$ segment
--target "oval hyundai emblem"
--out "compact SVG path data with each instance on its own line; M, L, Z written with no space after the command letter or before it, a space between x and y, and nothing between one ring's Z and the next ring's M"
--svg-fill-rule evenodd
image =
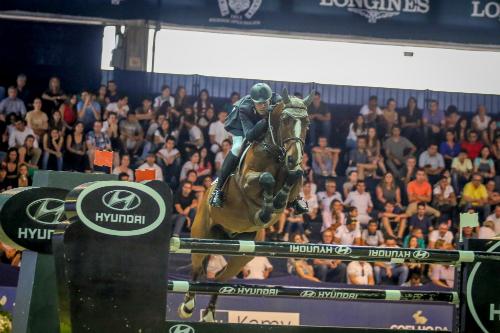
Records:
M26 215L35 221L44 224L54 224L58 223L62 221L64 217L64 201L59 199L51 198L45 198L31 202L26 208Z
M78 195L76 202L76 212L80 220L89 228L99 233L117 236L134 236L148 233L157 228L164 220L167 212L165 200L160 194L151 187L144 184L139 183L116 181L100 181L91 184L84 188Z
M194 328L188 325L184 324L178 324L173 326L169 329L169 333L195 333L195 332Z

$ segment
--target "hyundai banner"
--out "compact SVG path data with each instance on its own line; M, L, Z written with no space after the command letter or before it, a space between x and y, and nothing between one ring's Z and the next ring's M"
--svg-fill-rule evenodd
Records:
M56 0L48 1L26 0L0 1L0 11L19 11L36 12L87 17L99 17L111 19L141 19L160 22L171 25L246 31L258 31L281 34L285 33L327 36L334 36L343 38L382 39L412 43L452 43L496 46L500 45L500 2L496 0L292 0L285 1L275 0L149 0L140 1L120 0Z

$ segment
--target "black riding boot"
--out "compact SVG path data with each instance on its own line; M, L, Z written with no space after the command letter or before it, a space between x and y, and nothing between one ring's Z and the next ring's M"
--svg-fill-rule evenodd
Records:
M213 207L223 207L223 193L222 188L227 179L233 171L237 166L239 161L239 157L235 156L232 152L229 152L225 159L221 168L221 172L220 176L217 181L216 187L213 191L211 196L209 200L209 204Z

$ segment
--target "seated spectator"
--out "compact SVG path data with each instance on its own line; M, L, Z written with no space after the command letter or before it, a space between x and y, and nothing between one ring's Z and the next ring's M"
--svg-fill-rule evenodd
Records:
M467 226L462 228L462 238L463 240L468 239L477 239L477 233L476 233L473 227ZM456 234L456 239L460 239L460 234L458 231Z
M500 234L500 205L496 205L494 211L494 213L490 215L485 219L491 221L494 223L494 230L496 234Z
M28 164L24 163L20 163L18 169L18 182L17 187L27 187L32 185L32 180L30 176L29 175L29 168Z
M217 118L215 114L215 110L212 108L208 108L205 114L200 116L201 117L197 118L196 125L199 127L203 134L204 138L208 138L209 140L209 133L208 135L209 127L212 123L217 122Z
M381 153L381 144L379 138L378 140L377 132L375 127L368 127L367 138L367 146L366 144L368 157L369 162L378 166L378 170L380 170L383 174L387 173L386 166L385 168L384 158Z
M42 102L40 98L34 98L33 105L34 109L28 112L25 119L28 127L31 128L37 137L38 138L42 138L45 133L48 129L48 118L46 113L42 111Z
M422 114L421 110L417 108L417 101L414 97L410 97L407 102L407 106L401 113L401 122L402 134L414 143L419 141L420 130L422 125Z
M64 91L61 87L60 81L58 77L51 77L49 81L49 86L47 90L42 94L42 101L43 105L42 109L50 113L54 110L57 110L62 103L68 98Z
M77 112L78 120L84 124L85 132L90 131L93 127L94 122L97 120L101 120L101 107L99 103L95 99L95 95L87 91L83 91L81 95L81 101L77 105Z
M369 262L362 261L351 261L347 266L347 283L355 285L375 285L374 278L373 269Z
M222 149L223 142L231 137L230 133L225 129L224 124L228 114L224 109L217 114L217 121L210 124L208 132L210 140L211 145L210 150L215 154Z
M5 169L6 173L2 183L3 183L3 188L7 190L17 187L18 169L19 163L19 157L17 149L13 147L8 149L7 154L5 159L2 163L2 169Z
M107 90L105 100L106 104L113 103L117 102L120 98L120 94L119 96L117 85L115 81L113 80L109 80L107 83Z
M326 230L330 230L334 233L340 225L345 225L346 219L346 214L342 211L344 211L344 207L341 201L336 199L331 202L329 210L331 213L329 219L323 220L321 231L322 232Z
M450 288L450 289L454 287L455 270L454 266L437 264L431 264L430 267L430 277L433 284L445 288ZM437 241L436 244L436 249L446 250L447 248L444 241Z
M329 110L327 105L322 101L320 93L316 90L312 103L308 106L308 111L310 122L311 120L309 133L310 139L310 146L317 142L317 137L325 137L327 141L325 145L328 145L329 137L331 134L331 114ZM341 149L336 149L339 154ZM336 163L334 163L334 170L336 166Z
M11 114L15 114L17 117L24 118L26 114L26 108L24 103L21 99L17 97L18 92L15 86L10 86L8 89L8 96L0 102L0 119L5 121L7 115Z
M378 100L377 96L370 96L369 99L368 104L362 106L360 110L360 114L365 118L365 123L368 125L374 125L378 118L379 117L383 115L383 114L382 110L378 107Z
M312 151L313 157L312 166L315 176L320 177L326 177L330 176L335 177L337 176L336 171L335 172L339 159L340 149L336 148L332 148L327 146L328 142L326 136L321 136L318 140L318 146L313 147Z
M168 106L172 107L175 105L175 101L173 96L171 96L171 90L169 86L164 84L161 88L161 95L157 96L154 100L153 106L155 109L159 109L164 103L168 103Z
M458 111L458 108L454 105L449 105L446 110L445 115L445 129L447 130L451 130L455 133L460 119L460 115Z
M283 212L285 213L280 216L280 220L284 218L286 220L285 227L285 232L283 238L285 242L289 240L289 235L293 233L300 234L306 243L308 240L305 235L304 222L302 215L295 215L292 208L288 208ZM279 223L282 224L284 223Z
M209 93L207 89L202 89L199 93L197 100L194 102L193 107L196 111L196 116L200 117L206 114L206 111L210 108L214 109L214 107L210 99Z
M318 278L314 276L314 269L312 265L308 263L307 259L299 259L289 258L287 264L289 274L295 274L300 278L314 282L322 282ZM304 244L305 242L303 235L299 234L295 234L291 236L292 243Z
M417 208L417 204L421 202L426 203L426 213L433 214L436 218L440 218L440 212L428 205L431 201L432 193L432 188L430 184L427 180L426 172L422 169L418 169L416 175L416 179L408 183L407 190L409 204L406 211L406 216L411 216L416 213Z
M73 94L70 98L69 100L62 104L59 108L60 114L61 112L63 122L67 125L67 130L72 130L74 125L77 120L77 102L78 104L77 96Z
M93 126L93 130L87 133L87 137L86 141L87 147L87 152L89 159L91 169L97 169L94 166L95 150L104 150L111 151L111 142L108 136L105 132L102 132L102 121L95 121Z
M349 152L349 160L348 164L347 173L353 170L357 170L360 179L364 179L366 175L370 177L376 174L377 164L371 163L368 158L368 154L366 148L366 137L361 136L357 138L357 147Z
M212 175L213 167L211 162L210 161L209 153L208 148L204 147L203 146L200 150L200 155L199 166L197 172L199 177L207 176L208 175Z
M454 239L454 237L452 233L449 229L448 223L444 222L442 222L441 224L440 222L438 229L430 232L428 238L429 242L428 247L431 249L439 249L437 245L436 246L436 242L440 240L446 244L452 244Z
M412 156L409 156L406 161L405 165L404 165L401 173L402 175L401 180L404 184L408 185L408 183L416 179L416 174L418 169L416 157Z
M354 191L356 188L357 182L359 178L358 177L358 172L355 170L353 170L348 173L348 177L347 181L343 184L342 189L343 187L343 194L346 199L350 192Z
M387 280L390 284L394 284L401 285L407 281L409 273L408 267L404 264L398 264L390 262L375 262L373 270L374 270L375 282L377 284L381 284ZM385 242L385 248L398 248L397 244L396 239L392 237L388 237Z
M108 116L107 120L102 123L102 132L106 133L109 139L111 144L111 148L114 153L113 161L115 165L119 163L119 153L123 151L120 138L120 127L119 129L117 114L112 112L107 115Z
M495 177L495 165L493 160L490 155L490 148L487 146L483 146L480 152L480 156L475 158L473 172L478 173L486 180L491 179Z
M371 220L368 224L367 229L364 229L361 234L361 245L366 246L370 246L375 247L383 245L385 242L384 236L380 230L378 230L378 225L377 221L373 220Z
M422 202L417 204L417 212L409 218L409 230L412 231L415 229L418 229L426 236L432 231L434 230L432 222L430 218L426 214L426 204Z
M493 157L495 161L495 170L497 175L500 175L500 134L499 134L491 145L491 152Z
M130 155L126 154L122 154L120 160L120 164L114 168L112 173L118 175L124 173L128 175L130 181L134 181L134 174L133 170L129 168L131 160L130 159Z
M500 194L496 189L496 185L495 180L491 179L487 181L485 186L488 194L488 198L489 212L493 208L498 204L500 203Z
M119 121L120 121L127 118L127 114L129 113L130 109L128 105L128 96L119 96L117 101L115 102L111 102L108 104L104 113L104 119L107 119L108 114L111 112L116 113Z
M206 271L207 269L207 273L206 275L208 280L214 280L217 275L225 269L227 265L227 262L224 257L225 256L212 254L210 256L208 261Z
M429 108L424 110L422 120L425 141L426 140L429 142L437 143L441 140L442 130L445 124L445 119L443 110L440 110L438 101L432 99L429 104Z
M174 137L174 138L178 135L177 131L171 129L170 122L169 120L165 119L164 118L161 122L159 127L155 130L154 134L154 138L155 150L157 150L161 149L165 145L166 141L169 137Z
M49 119L49 128L53 129L54 128L58 130L63 138L68 127L65 123L62 117L62 114L60 110L54 110L51 115Z
M230 100L223 105L223 110L229 114L232 110L235 103L240 99L240 95L238 92L234 91L233 91L230 96L229 99Z
M185 162L182 166L180 174L180 181L183 181L186 177L187 171L192 169L198 171L200 167L199 163L200 161L200 154L198 151L194 151L190 156L188 161Z
M426 173L431 184L435 184L438 180L442 171L443 171L445 166L443 157L438 151L438 147L436 143L431 143L426 151L421 154L419 158L419 167L424 169Z
M355 121L351 123L350 122L348 135L346 139L346 149L349 151L354 149L357 147L357 143L358 137L367 135L367 129L365 125L365 121L363 116L361 115L357 115Z
M380 133L382 137L389 136L392 132L392 128L399 123L398 114L396 108L397 105L395 99L389 98L385 107L382 112L382 116L380 117L381 133Z
M396 182L392 173L388 172L384 176L382 180L380 181L376 187L377 208L382 209L385 205L386 202L391 202L395 204L396 212L400 211L402 209L401 192L400 188Z
M403 247L407 249L410 245L410 238L415 237L416 237L418 246L416 247L421 249L425 249L426 247L424 236L424 235L421 228L416 227L410 230L412 231L407 235L405 237L403 243Z
M479 229L477 237L479 239L491 239L496 238L497 234L495 231L495 225L493 221L487 219Z
M482 176L479 174L473 174L470 182L465 185L463 192L462 199L460 203L462 210L466 209L473 208L479 212L482 218L488 216L490 212L490 208L488 204L488 193L486 187L482 183Z
M312 184L309 182L304 182L300 196L307 202L309 211L302 215L304 220L304 226L306 230L306 235L310 227L310 223L317 220L318 214L318 209L319 207L316 194L312 192Z
M485 106L483 105L479 105L477 109L476 115L472 118L471 125L472 123L472 127L477 133L481 133L487 130L489 124L491 120L491 117L487 115L487 111Z
M422 281L422 275L418 273L411 273L410 276L409 280L401 285L401 286L406 287L413 287L415 288L423 286Z
M453 159L457 157L461 150L460 144L457 143L455 139L455 134L454 130L446 130L446 140L442 142L439 147L439 153L443 156L446 169L449 169L452 163Z
M154 170L155 172L155 180L159 180L162 181L164 180L163 175L163 173L161 167L156 164L156 157L154 153L149 153L146 158L146 159L145 163L144 163L137 168L139 170Z
M346 268L346 264L339 260L323 259L314 259L313 264L316 278L317 276L322 282L343 283L347 283ZM332 231L327 230L322 233L322 244L333 244L334 235Z
M189 135L189 141L185 142L185 146L187 151L192 151L196 149L200 149L204 144L204 139L203 134L201 130L195 123L195 117L191 115L192 116L186 116L184 120L184 123L188 131Z
M18 75L16 79L16 83L17 97L21 99L25 104L26 106L31 100L31 94L29 89L26 84L27 84L27 77L26 75L22 73Z
M373 204L372 202L370 193L366 192L366 186L364 181L358 180L357 186L355 191L350 192L348 196L344 202L345 205L350 206L356 207L359 213L358 220L361 224L366 226L371 219L370 214L373 208Z
M9 133L9 148L13 147L18 148L24 145L26 138L30 135L36 137L32 129L26 126L26 124L24 120L16 118L13 129ZM34 141L34 147L38 149L38 142Z
M66 149L64 153L64 157L65 169L71 171L76 171L81 172L90 171L90 164L88 158L84 132L84 125L80 122L76 122L74 128L74 132L68 135L66 141Z
M230 151L232 147L232 143L229 139L225 139L221 144L221 149L217 153L215 159L215 165L216 175L219 176L222 165L227 155Z
M140 156L142 150L147 149L144 140L144 135L142 127L137 119L135 111L130 111L127 115L126 120L121 121L119 124L121 145L122 149L128 153L132 158Z
M324 228L328 228L332 223L332 211L330 210L330 206L333 200L337 200L342 201L342 197L340 193L336 191L336 183L334 178L327 178L325 186L325 191L318 192L318 201L320 208L323 225Z
M404 161L411 155L416 151L416 147L407 139L399 135L401 131L399 127L395 126L392 129L392 136L384 141L384 149L387 157L386 164L390 171L398 178L404 177L402 170L404 165Z
M64 139L61 135L58 129L52 128L49 132L44 135L43 140L43 146L44 150L42 164L42 168L45 170L51 170L62 171L63 163L63 153L62 151L64 143Z
M467 157L467 153L465 150L461 150L458 156L454 158L451 167L451 172L453 185L454 189L457 194L461 194L462 190L465 185L470 179L473 169L471 160Z
M38 169L38 163L42 153L41 149L39 148L34 136L32 135L28 135L25 140L24 145L18 148L19 158L19 163L27 163L31 169Z
M434 187L433 192L434 196L433 201L433 207L440 211L443 220L451 219L457 216L455 212L457 204L457 199L452 186L449 183L448 177L442 176L440 180Z
M165 180L172 186L176 186L179 177L181 165L180 167L181 159L179 150L175 146L175 138L171 137L168 137L165 144L163 148L159 150L156 154L158 158L158 163L162 168Z
M180 234L184 225L190 230L191 225L194 220L196 213L196 209L198 205L198 201L195 196L195 194L192 190L192 183L188 181L184 181L181 186L179 190L174 194L174 213L172 214L172 218L174 229L172 235L174 237L178 237Z
M334 236L334 240L335 244L346 245L361 245L361 233L358 226L358 222L351 218L346 218L346 225L340 225L336 230Z
M138 107L135 109L136 117L143 130L143 132L147 130L151 121L153 121L155 113L155 111L152 105L152 101L150 97L145 97L142 101L142 105Z
M403 213L395 213L395 204L391 201L386 201L385 206L385 210L379 214L382 224L385 235L392 238L397 239L401 244L406 230L407 220L407 215Z
M271 272L272 272L273 268L272 264L269 261L267 257L261 256L256 256L244 266L243 271L243 275L244 279L248 279L261 280L268 279Z
M414 274L418 274L420 277L424 272L425 268L425 264L419 263L407 263L407 268L408 266L410 276ZM420 242L420 240L417 236L413 235L408 237L407 247L410 249L422 249L426 247L424 246L420 246L419 240Z
M470 131L468 134L468 140L466 141L462 141L461 144L461 148L465 150L466 151L468 156L471 160L475 160L480 154L481 150L483 147L483 143L480 142L476 131Z

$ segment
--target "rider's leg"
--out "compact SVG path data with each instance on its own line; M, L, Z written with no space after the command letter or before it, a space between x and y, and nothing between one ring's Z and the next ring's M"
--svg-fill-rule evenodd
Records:
M233 145L230 152L229 152L224 161L221 168L220 176L217 181L216 186L209 201L209 204L214 207L222 207L223 203L223 196L222 187L227 179L238 165L240 155L243 143L243 136L233 136Z

